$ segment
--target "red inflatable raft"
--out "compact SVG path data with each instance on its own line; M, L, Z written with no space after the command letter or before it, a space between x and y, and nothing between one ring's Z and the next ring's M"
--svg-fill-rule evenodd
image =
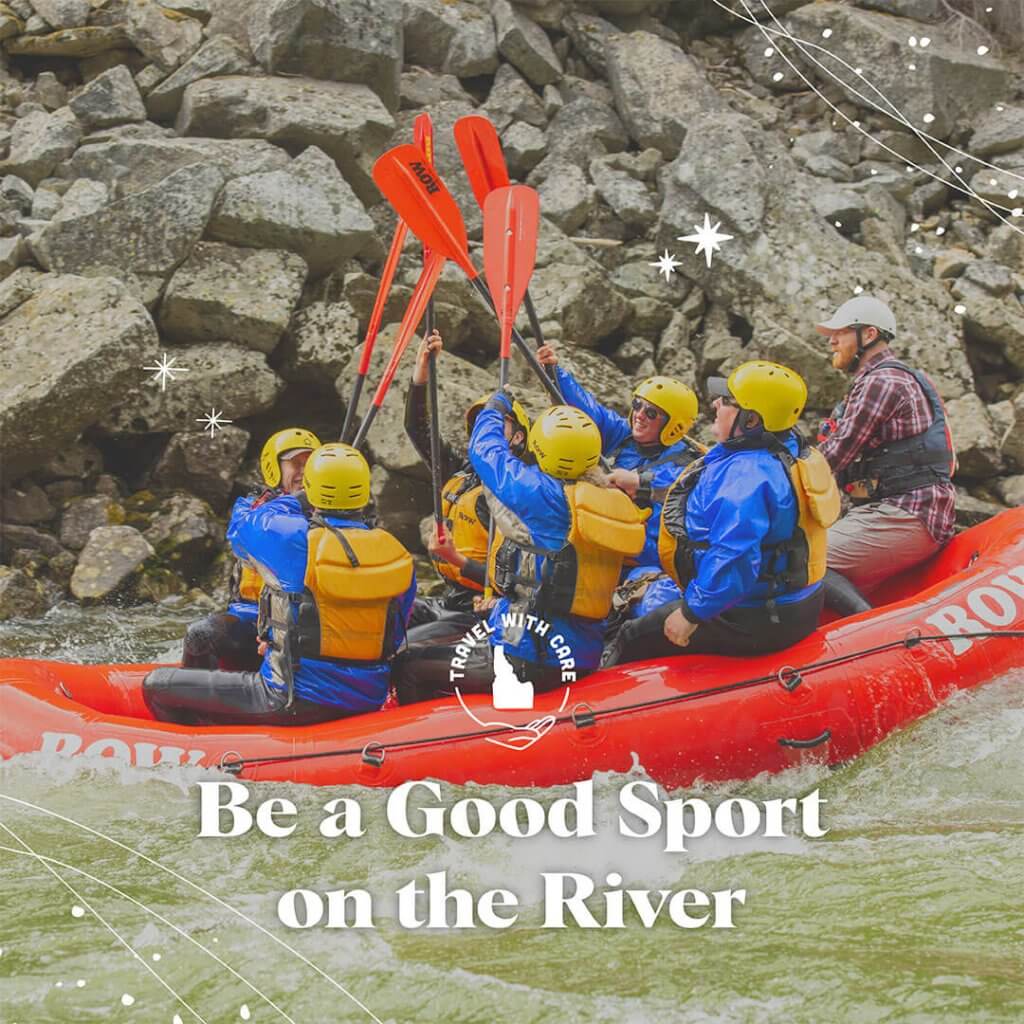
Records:
M746 778L813 760L833 764L854 758L895 730L930 711L957 690L978 686L1024 664L1024 644L1013 632L1024 630L1024 507L1004 513L957 536L935 560L890 582L874 610L824 626L798 645L775 655L752 658L690 656L636 663L598 673L564 691L538 696L533 712L495 712L485 697L467 697L468 708L483 722L534 723L532 730L478 724L455 699L436 700L304 728L185 727L150 719L139 690L149 665L82 665L24 660L0 660L0 755L41 752L45 758L110 756L136 765L183 764L225 768L243 779L388 786L419 778L524 786L551 786L588 778L596 771L625 771L638 762L652 778L670 788L706 781Z

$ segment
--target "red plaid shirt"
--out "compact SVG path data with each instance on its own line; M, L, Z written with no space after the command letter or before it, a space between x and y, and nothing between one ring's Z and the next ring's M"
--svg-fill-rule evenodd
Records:
M884 443L920 434L932 423L932 415L927 396L906 371L887 367L868 374L867 370L882 359L894 357L884 351L863 359L847 396L843 413L835 430L819 447L836 474L856 460L863 451L876 448ZM944 543L954 534L956 488L949 481L920 487L903 494L886 497L885 501L920 519L937 542Z

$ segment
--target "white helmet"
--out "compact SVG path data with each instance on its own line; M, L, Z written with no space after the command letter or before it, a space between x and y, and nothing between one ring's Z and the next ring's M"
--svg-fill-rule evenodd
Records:
M874 327L892 337L897 333L896 320L890 308L880 300L870 295L860 295L842 304L828 321L817 324L816 331L824 336L834 331L857 325Z

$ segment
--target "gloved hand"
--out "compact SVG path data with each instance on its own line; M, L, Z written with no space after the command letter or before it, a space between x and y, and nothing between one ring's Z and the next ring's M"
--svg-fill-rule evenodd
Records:
M494 410L506 414L511 413L513 408L513 398L509 391L505 388L499 388L488 400L484 407L487 410Z
M255 488L250 493L255 496L251 507L256 508L269 501L279 496L283 493L280 488Z

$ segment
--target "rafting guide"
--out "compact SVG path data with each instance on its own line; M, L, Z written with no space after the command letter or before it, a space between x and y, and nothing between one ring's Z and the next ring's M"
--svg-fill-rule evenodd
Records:
M743 797L725 799L715 807L701 797L667 798L654 782L634 779L620 787L615 832L626 839L657 839L663 853L688 853L688 843L714 834L725 839L785 839L794 831L812 840L828 834L820 819L824 800L817 789L800 798L754 800ZM529 839L545 833L562 841L596 837L593 780L574 783L574 794L554 800L547 806L531 797L512 797L496 803L482 797L463 798L446 807L439 782L423 780L403 783L390 792L385 805L387 823L395 834L409 841L454 835L467 840L499 833L514 839ZM734 906L747 904L746 888L713 891L622 889L623 875L612 869L599 881L577 871L541 872L543 927L618 928L637 922L649 929L664 915L680 928L733 928ZM476 897L465 889L449 888L446 871L437 871L399 886L394 890L396 920L405 928L509 927L518 920L519 897L508 889L492 889ZM249 810L251 795L245 784L234 782L200 782L200 838L231 838L247 834L253 827L272 839L288 838L299 828L298 811L291 799L274 797ZM321 892L299 887L280 896L277 906L278 917L288 928L374 928L374 895L364 888ZM327 800L317 829L324 840L359 839L367 834L360 802L351 796Z

